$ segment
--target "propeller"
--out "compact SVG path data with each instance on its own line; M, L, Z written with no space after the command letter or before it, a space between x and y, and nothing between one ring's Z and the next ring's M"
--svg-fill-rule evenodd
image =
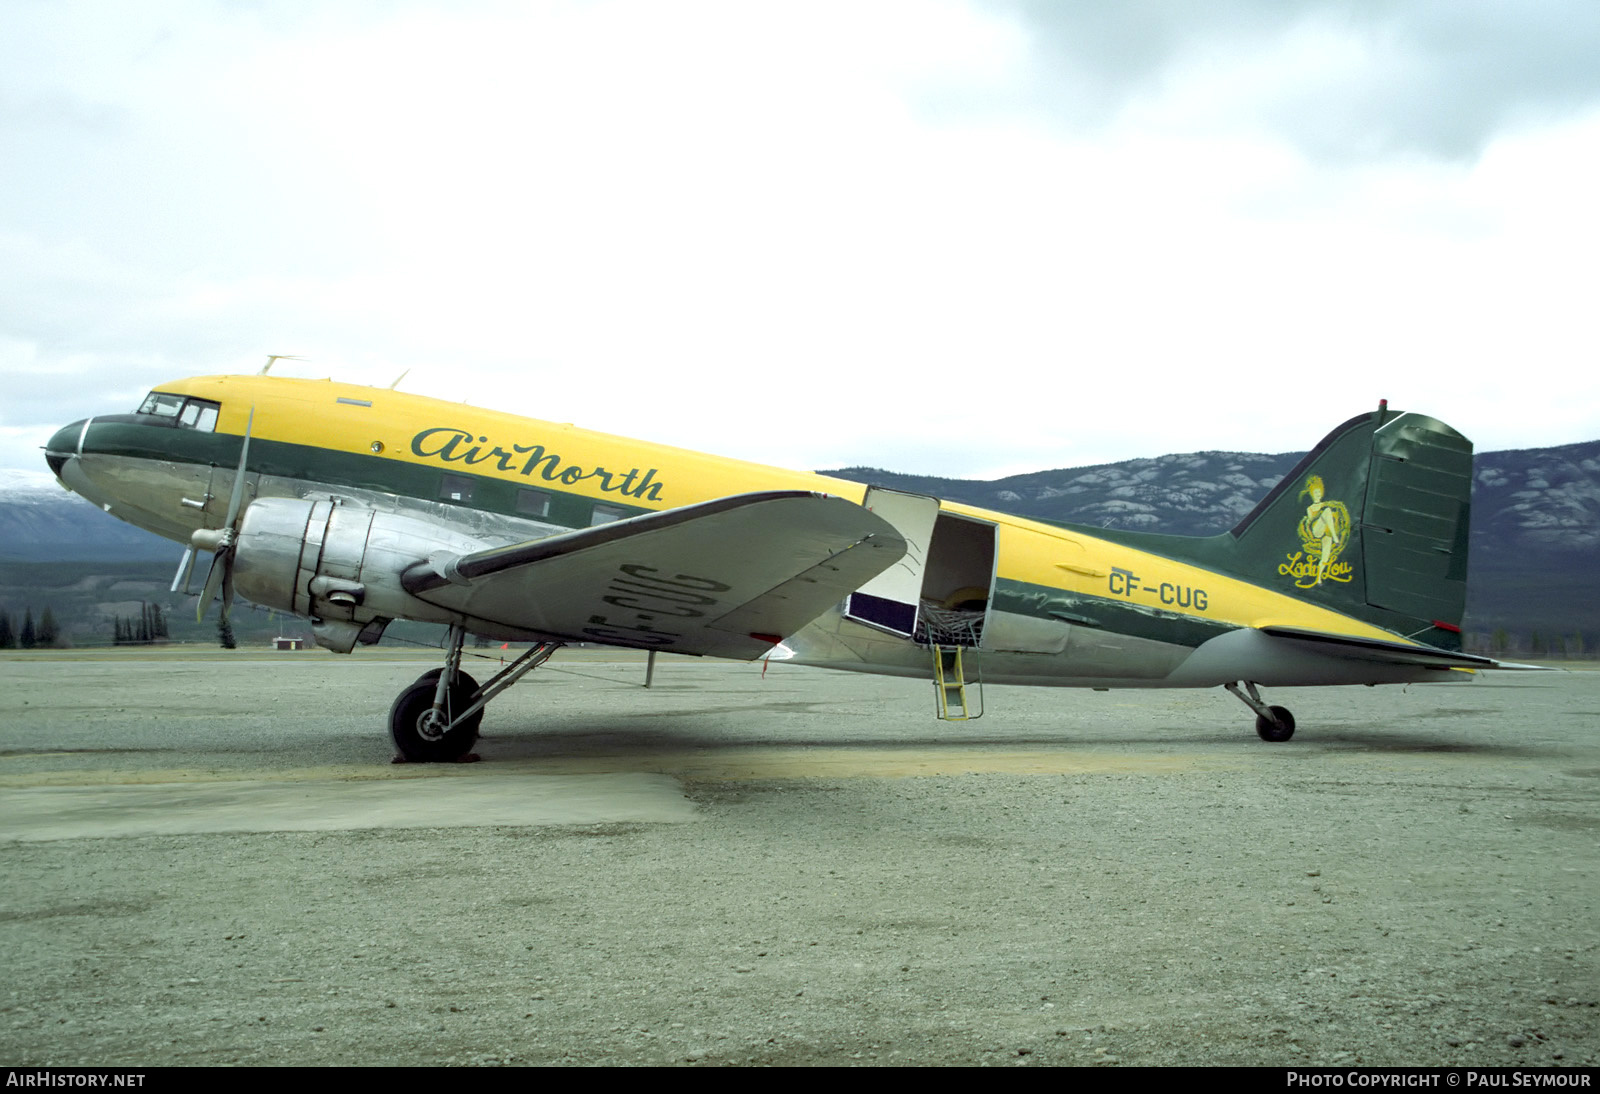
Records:
M196 548L214 551L213 561L197 606L197 622L203 621L205 613L220 588L222 596L221 621L227 623L233 599L233 564L238 530L236 522L242 508L254 411L252 406L243 440L239 465L230 496L225 522L219 529L200 529L193 533L191 541Z

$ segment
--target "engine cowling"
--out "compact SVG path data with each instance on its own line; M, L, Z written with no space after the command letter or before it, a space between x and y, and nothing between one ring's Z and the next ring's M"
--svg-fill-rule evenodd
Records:
M409 595L400 584L403 569L434 552L470 553L487 545L427 518L379 510L334 500L262 498L247 507L240 522L234 565L234 584L239 593L257 604L311 618L317 643L337 652L349 652L355 644L376 642L389 622L398 617L445 623L454 619L450 612Z

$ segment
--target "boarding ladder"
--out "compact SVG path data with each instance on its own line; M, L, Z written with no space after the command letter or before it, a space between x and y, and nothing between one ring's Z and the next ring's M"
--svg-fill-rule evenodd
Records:
M960 721L973 720L982 716L982 686L981 671L977 671L976 653L974 659L975 679L969 681L965 670L962 645L935 645L930 646L933 657L936 704L936 716L942 720ZM970 682L976 682L978 688L976 708L970 706L967 687Z

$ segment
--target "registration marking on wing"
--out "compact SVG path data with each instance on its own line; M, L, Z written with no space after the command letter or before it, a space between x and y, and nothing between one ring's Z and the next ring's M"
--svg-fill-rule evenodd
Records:
M710 578L688 574L667 575L658 569L637 563L622 564L606 587L602 601L613 608L604 615L592 615L581 632L602 641L633 645L668 646L684 637L682 633L653 626L658 620L716 618L729 609L716 594L730 592L730 586Z

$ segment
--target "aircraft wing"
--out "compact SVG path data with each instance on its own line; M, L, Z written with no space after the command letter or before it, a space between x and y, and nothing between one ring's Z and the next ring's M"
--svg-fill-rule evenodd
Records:
M905 555L905 542L886 520L843 498L798 490L739 495L466 555L438 554L405 570L405 589L421 599L479 618L564 639L746 659L759 657Z
M1377 639L1342 635L1286 626L1268 625L1258 628L1263 633L1278 639L1283 639L1323 655L1390 665L1402 665L1438 668L1543 670L1543 666L1503 662L1476 655Z

